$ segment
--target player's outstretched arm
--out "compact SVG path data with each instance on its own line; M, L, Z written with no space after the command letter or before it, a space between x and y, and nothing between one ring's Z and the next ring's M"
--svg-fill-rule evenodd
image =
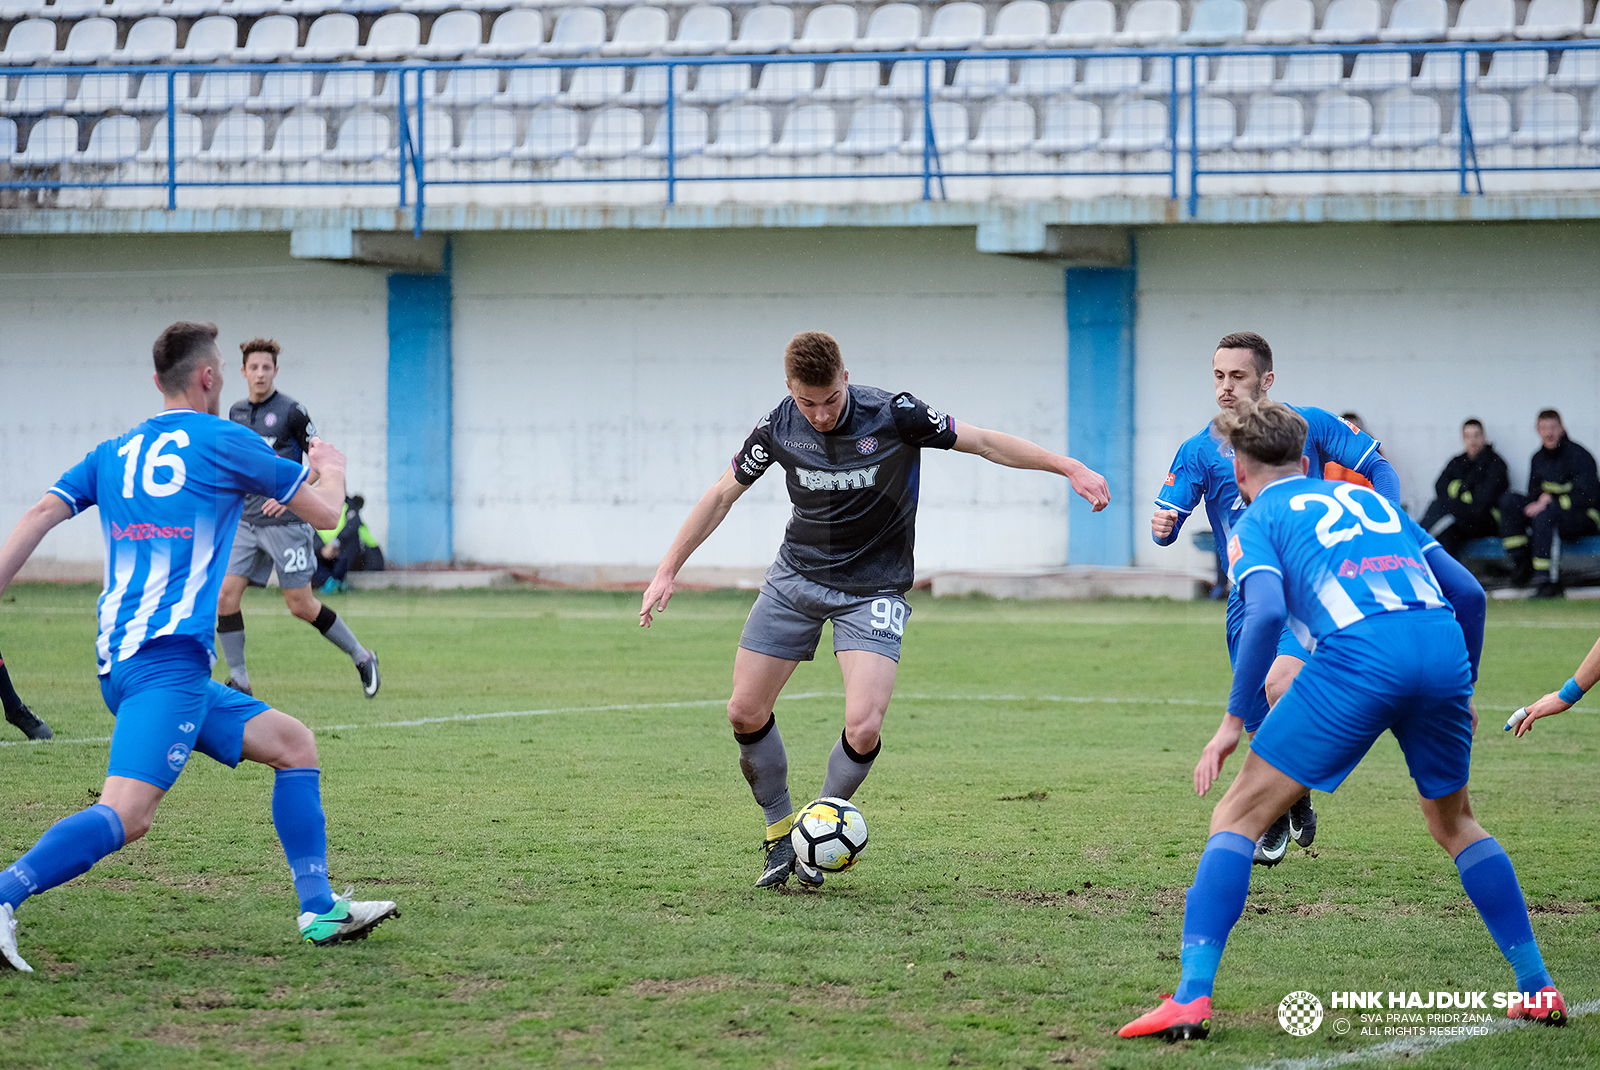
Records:
M647 628L651 625L654 613L664 611L675 590L675 577L689 557L717 528L747 487L735 478L733 468L729 466L716 483L703 494L683 524L644 594L640 612L640 625Z
M4 591L45 535L54 527L72 516L72 508L56 494L47 494L23 515L0 550L0 594Z
M345 496L345 472L346 460L341 451L320 439L313 437L310 441L311 448L308 452L308 466L313 474L301 486L287 505L295 514L314 528L324 530L337 524Z
M957 439L953 449L982 457L994 463L1014 468L1055 472L1067 478L1075 492L1091 504L1096 513L1110 502L1108 485L1104 477L1073 458L1051 452L1027 440L1001 432L985 429L963 422L956 426Z
M1201 757L1194 771L1194 786L1198 795L1204 796L1221 773L1224 761L1237 747L1242 737L1244 722L1240 717L1225 713L1215 735L1203 748Z
M1524 719L1514 727L1514 733L1518 738L1530 731L1534 721L1540 718L1561 713L1569 709L1588 691L1600 683L1600 639L1595 644L1568 682L1558 691L1547 694L1526 707L1527 713Z

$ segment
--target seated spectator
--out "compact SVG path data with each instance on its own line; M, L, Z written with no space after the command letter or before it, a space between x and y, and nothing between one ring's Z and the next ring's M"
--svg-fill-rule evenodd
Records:
M380 547L361 517L360 511L364 506L364 498L356 495L346 498L338 521L332 529L316 532L318 565L312 579L312 586L324 593L336 593L346 589L346 576L349 571L383 571L386 565Z
M1465 451L1449 461L1435 482L1436 497L1422 518L1421 524L1454 557L1469 540L1498 534L1499 523L1497 504L1510 488L1507 464L1487 441L1483 425L1476 418L1465 420L1460 430Z
M1528 494L1508 492L1500 500L1502 542L1515 567L1513 583L1520 586L1531 582L1537 585L1536 597L1557 597L1561 593L1550 577L1552 546L1557 531L1565 541L1600 533L1600 477L1593 454L1568 438L1559 413L1552 408L1539 413L1536 426L1543 447L1531 459Z

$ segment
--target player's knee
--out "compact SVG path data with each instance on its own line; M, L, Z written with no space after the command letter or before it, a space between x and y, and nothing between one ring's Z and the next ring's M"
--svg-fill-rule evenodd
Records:
M139 840L149 832L152 825L152 815L143 813L124 813L119 811L118 815L121 820L124 835L123 844L125 846Z
M736 697L729 701L727 710L730 723L734 731L741 734L759 731L772 716L772 709L761 709Z
M853 750L860 754L869 754L878 746L881 736L881 726L882 720L881 716L868 723L858 724L847 724L844 733L845 740Z
M278 768L307 768L320 766L314 733L303 724L296 720L290 725L285 727L279 763L273 763Z
M309 588L303 588L296 594L285 593L285 599L291 614L297 618L307 622L315 622L322 607L316 599L310 596Z

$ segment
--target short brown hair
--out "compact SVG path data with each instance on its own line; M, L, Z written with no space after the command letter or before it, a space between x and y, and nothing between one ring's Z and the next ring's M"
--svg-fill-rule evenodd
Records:
M1237 332L1226 335L1218 343L1215 349L1246 349L1251 351L1258 376L1262 376L1273 370L1273 359L1271 347L1261 335L1251 332Z
M1463 422L1462 427L1463 430L1468 427L1475 427L1482 431L1484 430L1484 426L1480 420L1476 418L1468 418Z
M262 338L255 338L240 344L242 355L242 363L247 362L249 354L256 352L268 352L272 357L276 368L281 348L275 340Z
M834 385L844 368L838 341L825 332L808 331L796 334L786 346L784 359L786 378L809 387L824 387Z
M162 332L153 345L153 358L158 381L163 393L169 396L178 395L186 389L195 367L206 357L214 355L220 360L215 341L218 334L215 324L180 321L171 325Z
M1554 420L1559 423L1563 422L1561 417L1558 411L1554 409L1544 409L1538 415L1537 420Z
M1221 436L1229 441L1236 451L1263 465L1279 467L1297 463L1303 454L1308 424L1302 416L1287 405L1263 398L1258 401L1241 398L1232 409L1225 409L1214 418L1213 425Z

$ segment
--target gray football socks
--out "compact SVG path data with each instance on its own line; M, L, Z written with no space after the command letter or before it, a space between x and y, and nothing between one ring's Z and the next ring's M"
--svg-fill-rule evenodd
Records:
M756 802L762 807L769 829L789 818L793 810L787 784L787 756L773 715L764 727L753 733L734 733L740 749L740 769L750 786Z
M346 623L328 606L324 605L313 624L323 636L350 656L355 664L359 666L365 662L370 655L369 651L363 647Z
M245 631L241 612L218 616L217 633L229 671L231 679L240 686L249 687L249 681L245 657Z
M830 755L822 796L850 800L867 777L882 746L881 737L870 753L863 755L853 749L842 732Z

